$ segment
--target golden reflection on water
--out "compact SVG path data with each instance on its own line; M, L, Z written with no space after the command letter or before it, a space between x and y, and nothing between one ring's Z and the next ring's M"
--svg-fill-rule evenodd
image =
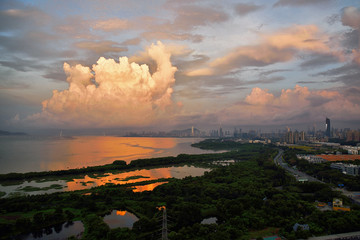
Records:
M135 192L151 191L156 187L163 184L168 183L166 182L156 182L158 183L154 183L140 186L136 186L133 190Z
M116 215L124 216L127 212L128 211L116 211Z
M161 178L183 178L187 176L200 176L204 174L208 169L202 168L198 168L191 166L183 166L179 167L168 167L152 169L144 169L133 171L118 173L117 174L107 173L93 178L87 175L83 178L79 179L74 179L73 181L67 182L67 187L69 191L88 189L92 187L100 186L104 185L108 183L119 184L123 184L140 182L144 181L155 180ZM137 187L134 191L140 191L151 190L155 187L164 183L155 183Z
M131 160L151 157L155 154L164 151L161 149L169 149L174 148L177 144L176 140L172 138L130 138L106 136L86 136L68 140L58 140L58 147L54 148L55 150L48 153L51 161L45 161L41 163L41 168L48 170L55 170L73 168L79 168L89 166L108 164L116 160L125 160L128 164Z

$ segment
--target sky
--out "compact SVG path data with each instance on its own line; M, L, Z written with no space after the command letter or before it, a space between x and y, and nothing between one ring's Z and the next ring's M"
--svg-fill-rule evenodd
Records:
M330 118L334 127L360 128L360 0L287 0L237 1L177 0L139 1L115 0L99 1L23 0L0 0L0 130L63 129L101 129L106 128L170 130L194 126L201 129L210 129L218 126L266 128L284 128L288 126L311 127L315 124L325 125L325 117Z

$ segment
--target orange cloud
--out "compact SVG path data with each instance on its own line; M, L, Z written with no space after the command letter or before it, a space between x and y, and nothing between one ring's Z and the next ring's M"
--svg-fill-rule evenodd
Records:
M130 25L128 20L124 19L114 18L110 18L112 19L102 20L96 21L92 26L93 29L105 31L115 31L128 29Z
M272 102L274 98L274 95L270 93L269 94L267 89L264 89L264 90L257 87L255 88L253 88L251 94L249 95L245 98L245 102L254 105L265 105Z
M325 43L328 39L328 37L320 32L316 25L309 25L303 26L293 26L280 31L274 34L270 35L264 35L264 41L268 44L275 47L280 49L289 48L294 48L300 50L308 50L316 52L326 52L330 51L329 47Z
M326 43L328 36L320 32L318 28L314 25L298 26L296 25L271 34L265 34L261 36L261 41L256 45L241 46L234 49L229 53L210 62L207 67L201 67L201 68L188 71L185 75L192 76L200 76L209 75L224 74L233 69L240 68L247 66L264 66L280 62L286 62L293 59L298 51L307 51L323 53L327 53L332 51ZM339 55L336 51L333 55Z
M65 62L64 68L69 84L69 88L63 91L54 90L51 98L42 102L43 107L42 112L28 117L26 121L35 124L62 125L68 127L96 127L129 126L147 125L152 123L179 106L173 103L172 98L173 86L175 82L174 75L177 69L173 67L170 61L171 54L167 51L165 46L159 41L157 45L153 44L146 50L149 57L155 61L157 66L157 71L151 74L147 65L140 65L134 62L130 63L127 57L121 57L117 63L114 59L106 59L102 57L91 68L81 65L71 66Z

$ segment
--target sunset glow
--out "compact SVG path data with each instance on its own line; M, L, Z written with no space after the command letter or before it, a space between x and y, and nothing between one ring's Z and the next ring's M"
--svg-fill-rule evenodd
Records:
M119 184L135 183L145 181L156 180L162 178L175 178L179 179L183 178L187 176L201 176L209 169L203 168L196 168L192 166L183 166L181 167L169 167L149 169L143 169L139 170L113 174L111 173L106 173L105 176L102 175L94 177L86 176L81 178L77 178L67 182L67 190L71 191L87 189L94 187L105 185L106 183ZM139 186L134 187L135 192L147 191L151 191L157 186L166 182L159 182Z
M262 239L359 238L360 220L360 77L360 0L113 0L0 0L0 226L4 239L200 239Z
M155 129L163 131L193 126L203 129L210 129L221 124L225 126L274 127L288 125L307 127L322 122L325 116L330 117L336 125L358 127L360 120L360 49L360 2L354 0L290 1L286 0L225 2L201 1L156 1L150 4L130 1L90 1L73 1L61 4L55 1L18 1L3 1L0 5L0 79L1 105L0 128L34 131L48 129Z

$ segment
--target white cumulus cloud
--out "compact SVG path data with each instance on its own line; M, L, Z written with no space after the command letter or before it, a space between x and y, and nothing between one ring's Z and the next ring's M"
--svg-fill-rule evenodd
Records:
M179 104L174 104L172 98L173 86L175 82L174 74L178 68L172 66L170 59L171 55L160 41L156 45L152 44L147 50L148 55L156 62L157 68L152 75L147 64L140 65L134 62L129 62L128 57L120 57L118 63L113 59L106 59L102 57L90 68L79 64L74 66L64 63L64 70L67 76L67 81L69 84L69 88L62 91L54 90L51 98L42 102L42 112L27 117L24 121L33 125L49 126L80 127L103 127L142 126L151 124L164 118L171 112L175 110Z

